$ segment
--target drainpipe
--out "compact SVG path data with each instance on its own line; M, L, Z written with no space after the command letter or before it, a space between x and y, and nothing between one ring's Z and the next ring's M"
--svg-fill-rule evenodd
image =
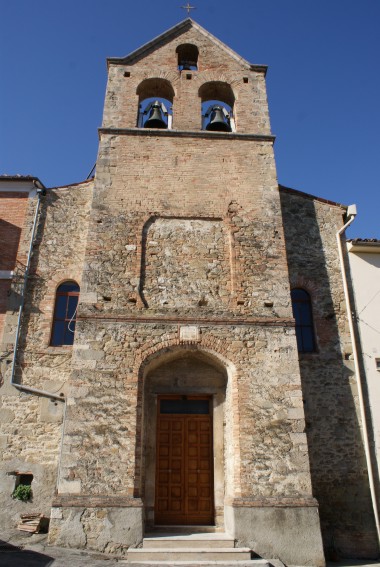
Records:
M53 400L65 401L64 397L46 391L15 383L15 371L21 323L22 316L25 299L26 290L29 273L34 241L37 225L39 211L42 196L45 196L46 192L45 188L41 187L36 184L37 188L37 202L31 236L24 277L22 293L18 316L17 326L14 345L10 384L19 390L42 396L48 397Z
M354 220L357 213L356 205L350 205L347 210L347 215L349 219L346 223L336 234L343 284L346 305L351 339L353 351L354 368L357 381L359 404L362 426L366 462L368 473L371 497L376 526L377 533L379 544L380 542L380 530L379 513L377 501L372 462L368 434L366 415L362 384L362 379L359 366L357 349L351 305L344 262L341 236Z

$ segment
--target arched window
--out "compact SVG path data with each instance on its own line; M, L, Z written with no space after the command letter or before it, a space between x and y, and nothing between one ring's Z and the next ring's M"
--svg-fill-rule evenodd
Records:
M234 108L235 97L230 84L220 81L212 81L202 85L199 90L199 95L202 105L202 129L209 131L232 132L236 131L233 106Z
M298 288L291 291L291 295L293 314L296 324L296 334L298 351L306 353L315 351L315 341L312 311L311 300L310 295L303 289Z
M174 91L172 85L168 80L159 78L150 78L141 82L137 88L136 94L139 96L139 106L137 126L141 128L172 129L172 107L174 96Z
M77 308L80 289L77 283L73 281L68 281L63 283L57 288L56 295L51 340L50 344L53 346L72 345L74 341Z
M197 46L190 44L182 44L177 47L176 52L178 55L178 68L180 71L185 70L198 70L198 58L199 52Z

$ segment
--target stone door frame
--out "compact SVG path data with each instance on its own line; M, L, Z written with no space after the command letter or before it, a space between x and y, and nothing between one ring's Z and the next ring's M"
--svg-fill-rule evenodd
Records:
M214 463L214 489L215 523L216 527L224 527L224 513L225 497L228 492L235 489L231 478L235 470L233 462L233 419L227 417L227 413L231 414L231 396L228 369L216 363L208 354L196 349L174 349L170 352L167 351L154 360L154 364L147 367L144 376L142 430L142 447L141 493L144 503L146 524L147 528L154 526L155 483L156 463L156 442L157 400L159 395L183 394L190 395L209 395L212 399L212 416L214 437L213 441ZM170 374L170 365L180 364L186 359L190 369L189 377L182 377L180 381L162 379L166 365ZM209 380L199 380L194 385L194 380L190 379L192 363L200 369L209 367L210 373Z

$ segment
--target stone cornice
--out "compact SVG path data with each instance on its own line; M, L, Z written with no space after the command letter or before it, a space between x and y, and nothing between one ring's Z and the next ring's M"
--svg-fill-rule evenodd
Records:
M100 321L112 323L163 324L182 324L186 325L188 324L202 326L235 326L237 325L273 327L294 327L295 323L293 318L252 318L248 317L230 318L225 318L221 317L217 318L203 318L172 316L174 317L152 316L132 316L97 314L91 314L89 315L78 315L77 320L83 320Z
M245 140L265 142L269 142L274 143L276 137L272 135L260 134L246 134L234 132L211 132L203 130L197 131L172 130L164 129L126 128L98 128L99 137L104 134L105 135L109 135L118 136L122 135L137 136L160 137L172 137L195 138L206 138L237 140Z
M257 508L266 507L283 508L287 507L291 508L296 507L318 507L318 501L312 497L298 497L286 497L240 498L227 498L225 504L234 507L242 507Z
M122 496L86 495L81 495L66 494L62 495L57 495L53 498L52 507L73 507L96 508L102 508L113 507L117 508L126 507L142 507L142 502L140 498L135 498L127 496Z

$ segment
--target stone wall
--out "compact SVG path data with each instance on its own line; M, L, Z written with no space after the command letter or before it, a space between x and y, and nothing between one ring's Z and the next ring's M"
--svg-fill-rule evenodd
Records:
M317 348L315 352L300 354L300 366L310 461L313 494L319 503L324 546L333 557L338 555L377 557L378 550L363 446L356 380L351 356L352 352L336 239L336 233L342 226L344 207L282 188L281 198L287 254L291 286L305 289L311 296Z
M139 497L144 491L142 484L141 449L144 433L142 409L143 379L140 369L143 362L152 353L175 349L179 358L190 352L204 351L233 362L235 369L231 379L228 406L225 410L226 416L230 415L239 431L234 458L235 466L240 474L233 492L244 497L252 495L267 497L282 495L296 497L310 493L306 437L302 432L304 428L302 398L297 373L292 370L298 363L295 349L289 347L289 336L294 344L294 329L283 330L272 323L267 326L243 323L232 326L225 325L215 328L212 322L200 325L201 340L196 345L182 346L177 325L137 322L133 324L96 321L91 319L81 321L77 331L77 345L73 362L73 378L68 395L67 424L63 449L60 483L60 493L106 494L111 493ZM276 375L276 380L268 381L268 375ZM135 445L135 439L140 440L140 451Z
M197 311L213 313L215 309L237 315L242 313L263 316L287 316L291 314L288 289L287 269L272 143L242 138L230 139L226 136L206 134L200 139L173 133L169 136L158 132L149 136L142 129L141 136L124 134L116 135L102 134L91 222L88 239L85 290L97 295L82 296L82 313L86 304L96 304L96 312L136 315L144 305L139 291L144 290L145 270L156 260L149 235L154 227L176 222L176 230L185 247L189 232L186 227L190 223L219 223L219 229L224 235L223 286L230 286L229 298L219 308L213 300L207 308L207 296L202 302L202 291L188 304L181 306L181 313ZM158 302L148 308L167 316L169 306ZM204 265L202 278L210 279L207 275L208 267ZM171 257L165 256L165 263L172 269ZM197 245L203 241L198 236ZM274 303L269 308L266 302Z
M199 394L201 378L220 410L214 425L223 425L216 446L222 451L214 465L217 497L216 523L225 527L224 509L229 506L236 520L243 508L286 506L299 509L308 508L307 516L314 518L315 565L323 563L316 503L312 496L303 406L279 195L265 93L264 70L250 65L206 33L190 26L188 30L124 60L109 60L109 75L85 257L59 475L51 541L70 545L69 518L78 518L78 509L107 511L104 522L112 523L112 502L118 500L136 518L143 505L145 517L152 522L152 462L146 456L152 449L151 427L155 427L156 415L149 383L156 371L166 375L166 394L179 391L174 373L186 359L191 368L184 373L182 387ZM211 82L229 84L235 97L237 132L227 133L200 131L200 88ZM173 130L136 129L138 104L140 96L169 96L173 92ZM182 74L177 68L176 46L196 42L200 52L198 72ZM203 366L196 381L189 380L199 368L199 358L214 369L208 375ZM224 374L225 385L215 389L215 371ZM110 533L109 549L118 545L118 536ZM131 534L123 545L137 545ZM242 526L237 522L236 539ZM281 546L276 547L276 554L281 556Z
M71 347L49 347L56 288L64 280L73 279L81 283L89 206L92 194L92 181L79 185L49 190L42 198L34 249L26 291L15 374L15 382L64 396L71 366ZM17 278L12 281L9 302L9 309L6 315L1 367L3 381L0 389L1 399L0 419L2 458L0 469L0 490L1 526L13 528L22 512L37 511L50 515L51 502L56 488L59 451L64 403L17 390L10 385L13 349L22 282ZM11 496L17 479L16 473L32 473L33 500L25 503L13 500ZM25 220L25 230L29 238L37 199L32 199ZM25 237L25 257L30 241Z

